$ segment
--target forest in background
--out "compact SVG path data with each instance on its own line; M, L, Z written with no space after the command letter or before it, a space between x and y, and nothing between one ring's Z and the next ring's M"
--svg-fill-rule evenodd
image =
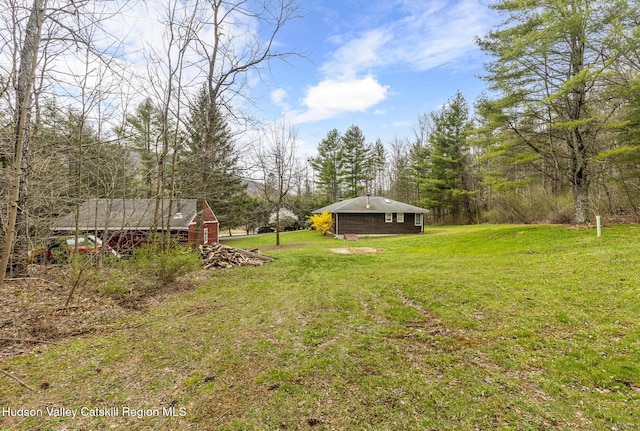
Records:
M18 274L26 263L26 254L32 243L48 235L51 222L91 198L194 198L210 204L220 221L222 230L240 227L248 231L280 220L268 220L286 207L302 222L311 211L335 200L364 194L381 195L430 209L428 223L589 223L596 214L616 223L640 221L640 79L638 2L567 0L552 2L497 1L493 7L506 16L502 26L476 40L491 60L486 66L487 94L472 103L457 92L439 111L417 114L413 136L371 142L356 124L343 131L332 129L318 145L317 155L303 161L296 153L296 129L284 121L266 125L242 111L249 73L267 74L269 62L284 60L299 53L282 51L273 42L282 28L302 13L295 1L245 2L222 0L167 2L162 44L149 48L147 70L129 70L118 56L119 41L104 24L126 12L127 2L3 0L2 34L0 82L0 232L5 267L10 257Z

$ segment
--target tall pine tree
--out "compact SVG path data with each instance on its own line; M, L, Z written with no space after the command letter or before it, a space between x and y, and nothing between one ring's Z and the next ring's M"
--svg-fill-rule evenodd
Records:
M127 117L125 128L119 132L130 145L130 150L136 153L140 158L143 196L150 199L155 193L155 185L157 178L157 166L159 151L159 146L162 130L162 123L161 114L158 108L153 102L151 98L146 98L136 109L135 114Z
M244 219L240 216L247 185L243 185L239 163L239 156L235 146L231 130L223 115L216 106L210 106L210 99L204 86L196 96L190 110L187 120L187 126L186 147L183 155L180 159L178 171L178 190L182 191L182 196L196 196L201 189L202 171L207 170L206 199L218 218L222 227L230 228L244 223ZM219 111L216 115L208 115L211 108ZM215 123L210 123L209 118L215 118ZM207 137L211 137L211 142L206 142ZM212 130L206 131L209 126Z
M340 173L340 177L345 186L345 197L356 197L365 189L365 185L367 178L367 166L370 153L370 149L365 142L365 137L361 129L356 125L352 125L347 130L343 136L343 145L340 154L341 166Z
M471 222L470 196L473 192L469 187L469 165L471 160L467 140L469 134L472 129L468 104L459 91L447 104L442 110L431 114L433 128L428 139L428 144L423 150L421 156L421 170L425 173L425 177L421 180L422 204L427 208L433 209L435 218L440 222L446 214L452 216L452 221L459 222Z
M340 177L341 161L340 157L343 144L342 136L337 129L332 129L318 146L318 156L309 160L317 175L315 181L321 191L325 194L327 202L336 202L342 193L341 188L342 179Z
M366 165L366 185L365 190L367 194L378 195L383 195L386 189L385 184L384 172L386 164L387 155L384 145L379 138L373 145L369 146L369 156Z

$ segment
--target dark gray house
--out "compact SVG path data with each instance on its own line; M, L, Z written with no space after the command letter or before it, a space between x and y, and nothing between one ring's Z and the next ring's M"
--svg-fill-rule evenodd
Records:
M329 212L333 218L333 233L337 236L348 234L413 234L423 232L426 209L378 196L363 196L351 199L346 199L313 211L315 213Z

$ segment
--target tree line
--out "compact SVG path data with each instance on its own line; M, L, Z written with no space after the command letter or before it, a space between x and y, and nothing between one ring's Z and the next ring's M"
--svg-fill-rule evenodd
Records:
M274 40L283 27L301 13L293 1L253 3L224 0L169 0L163 4L163 42L146 49L147 71L135 74L121 63L118 42L103 24L126 11L127 2L59 1L33 0L28 7L16 0L1 0L7 13L3 18L3 60L0 72L0 206L3 267L24 274L29 248L36 238L47 236L51 220L78 207L87 198L198 198L199 208L208 200L225 230L242 226L249 230L269 223L269 217L287 208L302 221L313 209L340 199L366 194L380 195L428 208L431 223L531 222L588 223L595 213L626 221L640 220L640 91L638 43L640 15L637 2L570 0L538 3L500 0L491 6L506 18L502 24L476 41L490 59L486 66L487 92L471 105L459 91L439 109L418 116L412 135L389 142L369 142L356 124L344 131L330 130L318 146L316 156L300 161L295 153L296 127L282 123L261 127L241 110L249 72L260 73L271 62L298 54L280 49ZM123 81L145 89L142 102L120 91ZM61 58L71 54L77 73L60 73ZM259 36L247 37L247 26L260 29ZM248 131L261 129L259 136L247 140ZM122 98L116 109L113 95Z
M598 214L626 221L640 220L639 198L640 192L638 125L640 55L638 42L640 17L637 1L562 0L551 2L498 1L491 7L505 17L503 22L487 34L477 39L477 43L491 60L485 65L487 90L471 107L460 93L456 94L440 110L420 115L413 137L391 143L387 163L386 190L389 196L429 208L432 221L444 223L499 222L548 222L586 224ZM337 193L355 194L352 187L346 187L342 158L340 150L334 151L337 133L331 131L319 148L319 160L315 160L323 192L334 199ZM352 174L349 181L359 180Z

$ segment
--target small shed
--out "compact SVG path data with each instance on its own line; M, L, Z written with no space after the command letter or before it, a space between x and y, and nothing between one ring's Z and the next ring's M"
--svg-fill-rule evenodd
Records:
M378 196L362 196L356 198L346 199L313 211L315 213L329 212L333 219L333 233L337 236L348 234L362 235L367 234L414 234L423 232L426 209Z
M171 238L178 242L191 243L195 240L196 224L196 199L174 199L171 213L169 213L169 199L117 199L91 199L83 202L79 208L78 226L81 233L95 233L100 236L114 248L133 248L146 241L153 228L158 233L169 230ZM219 228L218 220L209 205L205 201L203 219L203 229L200 236L200 244L206 245L218 242ZM51 228L57 234L74 234L76 227L76 213L73 211L58 219ZM156 204L159 208L156 213Z

